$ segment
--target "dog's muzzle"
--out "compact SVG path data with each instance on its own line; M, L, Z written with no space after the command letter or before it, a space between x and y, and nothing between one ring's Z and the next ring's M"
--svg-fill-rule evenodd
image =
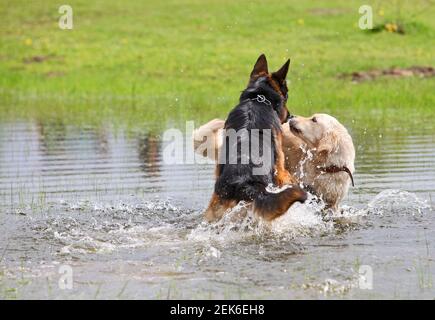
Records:
M291 119L295 117L295 116L290 114L289 112L285 122L289 122Z
M300 134L301 132L301 130L296 127L295 118L296 118L295 116L291 116L291 117L288 122L290 130L295 134Z

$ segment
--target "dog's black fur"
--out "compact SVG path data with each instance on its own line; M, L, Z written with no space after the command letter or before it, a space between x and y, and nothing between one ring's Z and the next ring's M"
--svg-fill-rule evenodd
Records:
M243 136L237 141L237 145L230 145L230 140L226 136L222 148L226 148L226 153L220 152L227 158L218 164L217 174L219 177L216 182L215 187L215 192L224 199L229 199L251 201L269 184L273 183L274 166L272 166L276 157L275 132L281 132L281 123L278 115L281 111L285 99L270 87L265 76L251 83L249 87L241 93L239 104L230 112L226 121L224 129L233 129L238 132L244 129L250 134L252 129L259 129L260 154L263 154L262 129L272 130L272 138L270 147L273 152L270 153L272 158L267 160L261 164L255 164L249 156L249 164L242 164L241 143L251 143L245 140L250 140L250 136ZM272 164L268 170L268 175L252 175L253 168L259 165L265 165ZM237 164L230 164L229 153L237 147ZM271 102L271 107L254 99L259 95L264 95L267 100Z
M280 157L281 147L280 143L282 134L281 124L288 121L290 115L286 107L287 95L288 90L285 79L288 71L289 61L277 72L269 74L267 70L267 61L263 54L257 61L247 87L242 93L238 104L229 114L225 123L225 130L233 129L238 132L245 129L248 134L237 139L236 145L230 145L230 139L225 136L224 143L225 153L220 152L227 158L219 160L216 172L217 177L214 196L221 200L236 202L243 200L254 203L254 210L267 219L272 219L285 212L292 203L296 201L304 202L306 198L306 193L296 185L277 193L270 193L265 190L268 185L277 185L276 176L276 162ZM252 129L258 129L259 134L260 156L264 154L263 148L271 148L271 158L259 164L253 162L251 153L247 164L242 164L242 157L247 157L241 153L241 143L251 143L245 139L251 139ZM271 164L267 169L267 174L261 175L253 175L253 167ZM237 147L237 164L231 164L229 160L230 149L234 151ZM271 144L262 139L264 129L271 130L272 135ZM257 100L260 94L267 99L265 103Z

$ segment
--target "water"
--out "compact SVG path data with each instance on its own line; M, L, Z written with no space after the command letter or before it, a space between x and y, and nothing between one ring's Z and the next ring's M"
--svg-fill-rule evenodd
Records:
M167 165L162 160L161 132L151 134L143 130L128 130L105 125L103 129L37 121L16 121L0 123L0 298L281 298L435 298L434 279L435 220L433 202L435 195L435 136L433 127L423 125L405 130L393 128L366 128L349 122L357 151L355 183L345 202L343 215L322 217L318 212L318 204L297 205L285 216L270 225L259 224L249 217L238 223L231 222L231 217L213 226L203 223L201 214L212 193L214 169L212 165ZM65 266L72 271L73 287L64 289L58 284Z

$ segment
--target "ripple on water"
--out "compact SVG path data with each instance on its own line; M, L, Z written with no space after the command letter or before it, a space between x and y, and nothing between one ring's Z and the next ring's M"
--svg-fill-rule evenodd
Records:
M248 288L250 292L275 292L289 276L280 270L288 270L292 277L301 276L298 284L309 290L337 293L348 292L354 288L351 267L361 256L377 266L378 280L389 277L390 272L382 274L383 267L395 267L400 259L424 259L414 254L426 254L425 241L433 243L433 234L424 232L433 225L431 202L426 201L435 193L434 137L430 130L415 136L400 132L383 132L382 139L365 134L354 137L357 148L355 187L351 189L340 214L321 213L323 203L312 200L303 205L296 205L285 215L270 224L259 222L249 213L241 219L236 219L243 208L243 203L221 221L210 225L202 221L201 209L206 205L213 187L213 165L166 165L162 158L162 142L147 133L129 134L111 129L81 128L65 125L55 126L44 123L27 123L8 123L0 125L0 209L4 223L0 224L0 248L7 248L0 255L9 272L24 261L29 272L44 270L36 265L46 260L90 262L82 273L100 277L107 261L108 269L125 261L138 263L127 274L142 279L147 274L166 274L158 277L159 286L166 275L186 271L186 293L192 293L191 284L208 283L213 291L217 286L223 293L231 284ZM314 279L305 280L305 271L311 268ZM391 277L405 280L404 275L396 272ZM109 274L106 279L110 283L115 275Z

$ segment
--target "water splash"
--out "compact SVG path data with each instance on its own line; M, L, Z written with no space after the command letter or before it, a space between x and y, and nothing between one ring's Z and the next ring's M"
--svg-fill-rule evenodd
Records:
M312 152L306 145L302 144L300 147L300 148L305 156L299 161L296 175L301 181L305 177L305 173L304 169L305 165L308 161L312 161L314 156Z
M305 204L296 203L283 215L269 223L257 218L247 204L242 202L225 214L221 220L211 224L204 222L190 232L186 238L190 241L216 241L220 243L239 241L254 237L259 239L263 238L294 239L305 237L316 237L339 233L371 224L375 216L384 215L398 215L420 214L431 208L426 201L419 199L415 194L399 190L384 190L364 207L358 209L344 204L339 212L334 212L330 210L325 210L325 205L323 201L315 196L310 194Z
M190 232L186 239L192 241L215 241L222 243L252 238L273 237L292 239L299 237L311 236L333 231L333 226L332 222L324 220L321 213L325 205L323 202L313 195L309 194L307 201L303 204L295 203L285 214L271 222L265 221L256 217L248 204L241 202L235 207L227 212L222 219L217 222L211 224L204 222Z
M333 227L332 223L323 219L322 211L325 207L325 203L314 195L308 194L308 198L304 204L299 203L295 203L285 214L271 222L271 229L273 233L280 235L285 235L290 238L313 236L332 231Z
M329 278L319 283L312 282L304 283L302 286L303 289L307 290L309 289L314 290L326 296L334 295L335 296L340 296L344 295L353 289L358 287L358 277L350 280L340 281L333 279Z
M34 223L32 229L42 234L44 240L51 239L61 247L57 253L62 255L96 253L108 253L116 250L150 246L157 242L161 245L174 243L180 238L178 231L184 229L191 223L197 225L197 216L190 211L176 205L169 199L163 200L157 199L153 201L103 203L84 201L69 203L65 201L60 202L63 210L60 214L57 206L53 212L48 212Z
M187 242L195 243L205 250L202 257L219 259L225 246L240 243L289 241L298 243L298 239L321 237L327 235L332 235L371 224L373 222L387 216L396 221L400 215L414 215L423 213L430 209L429 205L414 194L400 190L384 190L364 207L360 209L344 205L339 213L326 210L323 201L310 194L305 204L295 203L285 214L270 223L256 217L252 211L249 203L241 202L231 210L218 222L210 223L202 221L202 212L179 207L170 199L163 200L101 203L87 201L70 203L62 202L61 206L66 210L60 215L57 208L42 219L34 222L33 229L44 235L43 240L52 239L59 245L58 254L65 255L114 252L115 250L154 246L157 242L161 246L183 246Z
M390 216L393 215L411 215L422 214L427 211L431 211L431 207L427 201L421 200L416 194L401 190L392 189L388 189L381 192L372 200L368 203L367 207L367 211L372 214L381 215L385 216L386 215Z
M245 202L241 201L233 208L228 211L219 221L212 223L202 222L187 235L187 240L192 241L197 241L201 242L208 241L216 241L220 243L251 236L254 234L260 234L263 232L262 227L259 223L258 219L256 219L249 205Z

